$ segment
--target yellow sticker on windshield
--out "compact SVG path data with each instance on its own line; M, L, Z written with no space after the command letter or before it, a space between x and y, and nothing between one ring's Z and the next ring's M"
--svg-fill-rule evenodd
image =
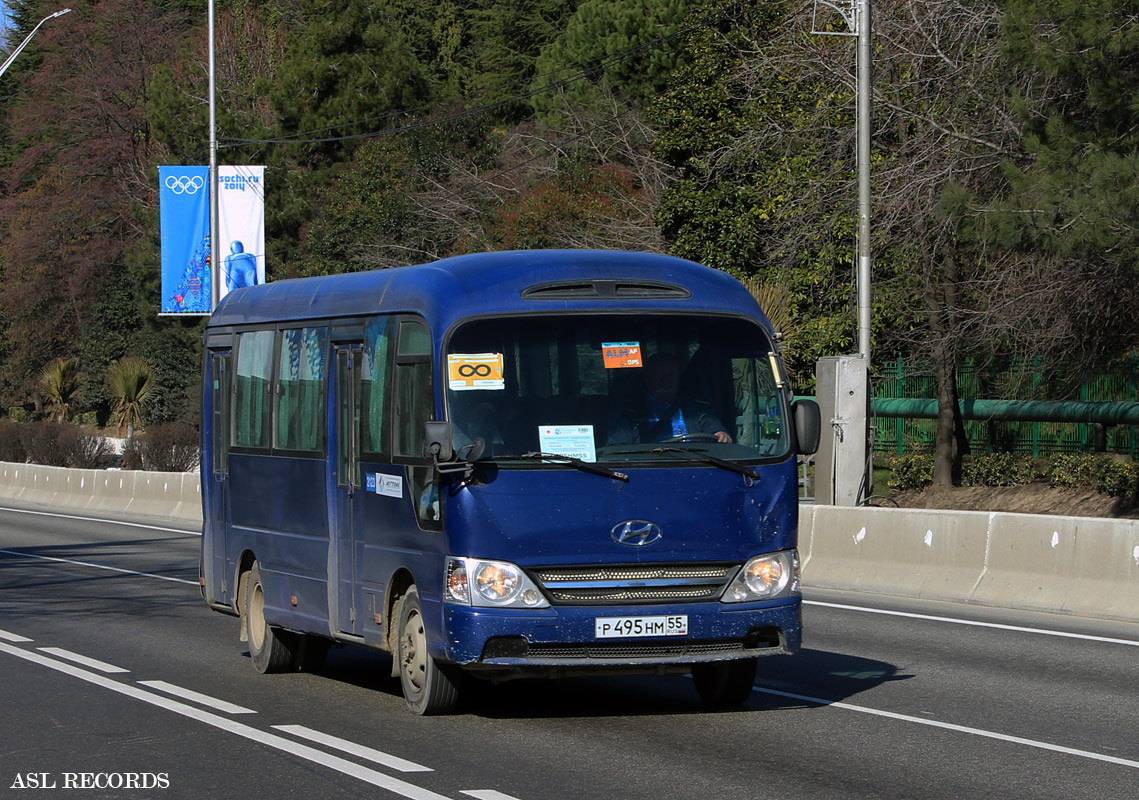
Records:
M448 354L448 370L449 388L454 391L477 390L501 390L505 388L503 373L503 355L499 353L486 353L482 354Z

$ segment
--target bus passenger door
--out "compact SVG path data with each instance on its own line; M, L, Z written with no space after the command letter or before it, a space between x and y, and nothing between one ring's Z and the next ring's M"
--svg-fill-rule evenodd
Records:
M361 343L338 343L336 347L335 417L336 423L336 488L335 519L330 528L333 539L329 570L329 582L336 587L330 608L335 621L335 631L359 636L362 628L361 587L359 577L360 541L355 516L357 494L361 491L359 469L359 415L362 347Z
M202 560L202 569L206 598L209 602L233 605L235 587L230 586L232 576L226 566L226 544L228 520L228 485L229 409L231 393L231 349L210 350L209 403L209 463L200 464L207 501L205 511Z

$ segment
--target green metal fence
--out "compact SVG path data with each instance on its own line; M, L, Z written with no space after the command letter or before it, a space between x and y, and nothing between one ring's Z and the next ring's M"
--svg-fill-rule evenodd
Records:
M1092 402L1139 401L1139 355L1096 373L1075 388L1065 388L1035 361L1009 363L997 367L968 364L958 372L958 388L961 399L1050 400L1076 400ZM965 428L970 447L976 452L1022 452L1038 456L1064 452L1092 451L1097 448L1097 437L1106 439L1106 451L1139 457L1139 425L1116 425L1099 432L1094 424L990 420L986 421L966 420ZM905 454L933 451L936 421L931 419L910 419L894 417L878 417L874 449L879 454ZM879 398L935 398L938 392L933 372L899 360L883 368L874 381L874 397Z

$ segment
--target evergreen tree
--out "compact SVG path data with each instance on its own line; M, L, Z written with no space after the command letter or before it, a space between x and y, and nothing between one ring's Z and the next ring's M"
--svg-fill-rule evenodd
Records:
M1035 98L1021 97L1015 108L1025 125L1025 147L1030 157L1026 163L1008 165L1013 189L1010 199L989 216L999 243L1005 246L1039 250L1135 274L1139 268L1139 99L1134 87L1139 86L1139 2L1135 0L1009 0L1005 18L1006 47L1011 58L1025 70L1036 74ZM1132 345L1135 340L1120 336L1116 344L1120 349Z
M531 103L538 113L548 115L562 107L588 107L596 105L607 91L626 103L642 103L664 89L668 77L683 61L685 51L672 37L688 14L689 4L673 0L585 0L569 19L563 32L541 51L536 64L537 76L531 86L535 93Z

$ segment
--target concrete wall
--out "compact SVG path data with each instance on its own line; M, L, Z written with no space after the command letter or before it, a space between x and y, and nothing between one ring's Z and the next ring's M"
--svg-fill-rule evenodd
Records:
M807 587L830 588L1139 621L1139 520L1126 520L980 512L801 505L799 549L803 560L803 582ZM139 514L201 524L200 477L195 473L79 470L0 462L0 498L75 510Z
M800 523L800 550L803 561L803 581L806 586L852 590L1134 621L1139 620L1139 520L1127 520L1002 513L856 507L803 506Z
M19 501L68 509L112 513L128 513L167 518L179 522L201 523L200 476L196 473L175 473L70 469L57 467L0 462L0 497Z

